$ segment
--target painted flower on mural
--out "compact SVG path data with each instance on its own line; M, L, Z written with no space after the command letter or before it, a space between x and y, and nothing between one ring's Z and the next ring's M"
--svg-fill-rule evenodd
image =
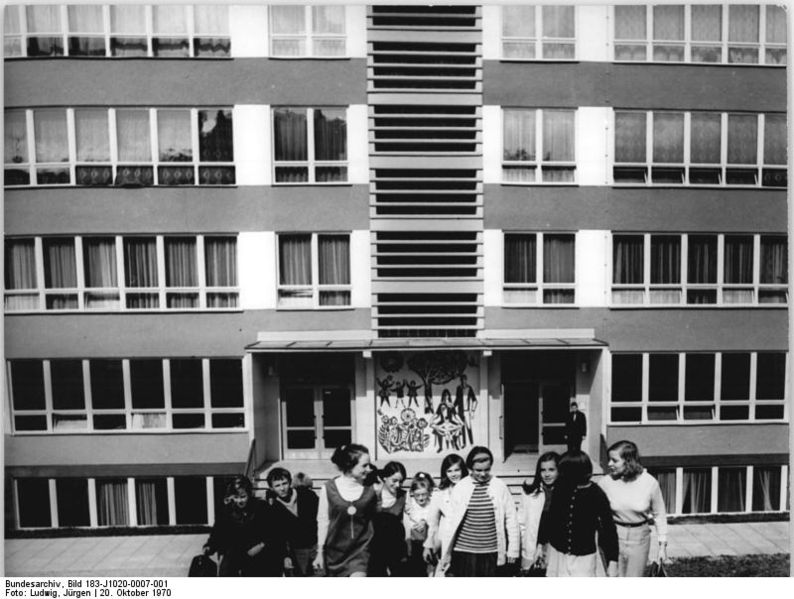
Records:
M399 419L395 417L388 418L385 414L379 411L382 423L378 431L378 440L381 446L386 452L391 453L399 451L420 452L424 451L430 444L430 436L427 430L429 424L424 418L418 419L413 409L407 408L401 411Z

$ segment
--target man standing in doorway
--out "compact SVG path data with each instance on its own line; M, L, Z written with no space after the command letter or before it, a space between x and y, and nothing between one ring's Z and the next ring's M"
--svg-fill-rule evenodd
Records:
M582 438L586 436L587 427L586 418L584 414L578 410L578 406L576 402L571 402L570 407L570 411L566 422L565 431L568 451L581 451Z

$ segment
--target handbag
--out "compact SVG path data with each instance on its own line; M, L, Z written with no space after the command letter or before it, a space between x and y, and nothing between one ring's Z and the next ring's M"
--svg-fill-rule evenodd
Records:
M216 562L208 556L202 553L203 554L196 555L191 561L188 574L189 577L217 577L218 567Z
M652 563L650 567L649 576L652 577L667 577L665 566L661 560L657 560Z

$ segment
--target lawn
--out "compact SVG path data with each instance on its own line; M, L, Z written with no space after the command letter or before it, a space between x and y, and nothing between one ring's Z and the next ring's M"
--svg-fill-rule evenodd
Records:
M754 555L682 558L676 559L666 566L667 576L672 577L788 577L790 573L790 556L786 554L774 554L770 555Z

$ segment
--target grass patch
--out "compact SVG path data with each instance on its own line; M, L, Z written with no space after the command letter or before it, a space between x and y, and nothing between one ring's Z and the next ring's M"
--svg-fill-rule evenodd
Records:
M670 564L666 565L666 573L670 577L790 577L790 556L786 554L728 556L681 558L673 560Z

